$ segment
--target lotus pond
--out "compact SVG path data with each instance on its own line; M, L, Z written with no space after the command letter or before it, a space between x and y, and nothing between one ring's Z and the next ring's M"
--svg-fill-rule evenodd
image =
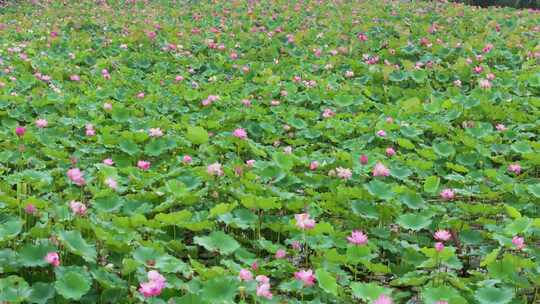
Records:
M232 303L517 304L540 303L540 12L505 8L482 9L443 1L128 1L80 1L16 1L0 9L0 303L170 303L211 304Z

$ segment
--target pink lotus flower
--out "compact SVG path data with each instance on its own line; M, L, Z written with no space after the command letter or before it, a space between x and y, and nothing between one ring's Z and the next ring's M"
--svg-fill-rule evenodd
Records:
M137 167L140 169L145 171L149 169L151 165L152 164L148 161L143 160L139 160L137 163Z
M184 79L184 77L179 75L175 77L175 81L178 82L185 80Z
M483 49L483 52L486 53L490 52L493 48L494 47L493 44L489 43L488 44L487 43Z
M393 302L391 298L386 295L382 294L372 303L375 304L392 304Z
M243 99L242 101L241 99L242 104L247 107L251 106L251 100L247 99Z
M512 239L512 244L519 250L523 249L525 246L524 238L522 237L514 236Z
M360 156L359 161L361 165L366 165L368 162L368 156L364 154Z
M386 133L384 130L380 130L376 132L376 135L380 137L386 137L387 134Z
M310 170L314 171L315 170L318 168L319 164L317 161L312 161L310 164Z
M165 288L166 280L159 272L153 270L149 271L147 275L148 281L140 284L139 292L145 297L151 297L160 295L163 288Z
M104 162L102 163L108 166L110 166L114 165L114 161L110 158L106 158L108 159L105 159L101 162Z
M390 147L389 147L387 148L386 149L386 153L388 157L394 156L396 152L395 152L394 148Z
M80 76L78 75L71 75L70 78L71 81L79 82L80 80Z
M444 250L445 247L443 242L436 242L434 248L435 246L435 250L438 252L442 252L440 251Z
M240 139L245 140L247 139L247 133L245 129L241 128L238 128L234 130L233 135L234 136Z
M521 168L520 164L516 163L515 163L508 165L508 169L507 167L508 172L513 173L517 175L519 175L521 172Z
M210 165L208 165L207 170L208 174L216 176L222 176L223 174L222 166L221 164L216 162Z
M483 69L484 70L482 66L475 66L477 67L473 67L475 68L473 69L475 73L479 74L482 73Z
M252 159L246 161L246 165L249 167L253 167L256 161Z
M459 80L456 80L452 83L457 87L461 87L462 85L462 84L461 80L457 79Z
M17 126L19 127L16 127L15 132L18 137L23 137L26 132L26 128L21 126Z
M491 82L487 79L480 79L479 82L479 87L483 89L490 89L492 86Z
M301 270L297 272L294 273L294 275L295 279L303 282L305 286L310 286L314 285L315 277L312 270L310 269L308 270Z
M241 269L239 273L239 277L240 281L249 281L253 280L253 275L250 270L246 269Z
M95 134L95 130L93 125L91 124L86 124L85 126L86 132L85 132L87 136L94 136Z
M372 174L374 177L379 176L389 176L390 174L390 170L381 163L379 162L377 162L374 167L372 171Z
M67 175L70 180L74 183L79 186L81 186L85 185L85 180L81 171L77 168L72 168L67 171Z
M111 103L107 102L103 104L103 108L105 111L109 111L112 110L112 106L113 107Z
M354 72L349 70L345 72L345 76L346 78L350 78L354 77Z
M140 92L135 96L140 99L141 99L145 97L145 93L144 92Z
M27 204L24 209L27 214L33 214L37 212L37 208L32 204Z
M350 169L346 168L338 167L336 168L337 174L337 176L342 179L347 180L351 178L352 177L352 173Z
M190 164L192 161L192 157L188 155L184 155L182 160L184 160L182 161L186 164Z
M267 283L271 282L270 281L270 280L267 276L263 275L257 275L255 279L258 282L262 284Z
M149 136L152 137L159 137L163 136L163 131L159 128L150 128L149 131Z
M295 216L296 222L296 226L301 229L304 230L309 230L314 228L315 224L315 220L310 218L310 215L307 213L304 213L300 214L296 214Z
M114 190L117 190L118 186L117 181L111 177L109 177L105 180L105 184L110 188Z
M354 230L353 232L352 230L351 236L348 236L347 239L349 243L357 245L363 245L367 244L368 240L368 239L367 235L363 233L364 232L358 230Z
M444 188L440 193L440 197L445 200L451 200L455 198L455 194L454 190L448 188Z
M395 121L394 120L391 116L387 116L389 117L386 117L385 121L390 124L391 124Z
M275 254L275 258L278 259L282 259L286 257L286 251L283 249L278 249Z
M443 300L435 302L435 304L449 304L449 302L445 301L441 301Z
M357 36L358 40L364 42L368 40L368 36L364 33L359 33Z
M451 234L446 230L439 230L434 233L434 237L436 240L443 241L447 241L451 238Z
M495 74L491 73L488 73L486 76L487 79L491 81L495 79L496 78Z
M323 118L329 118L335 116L335 112L332 110L328 108L326 108L323 112L322 114Z
M272 299L273 297L273 295L270 290L270 284L268 283L265 283L258 285L256 291L257 296L266 298L267 299Z
M44 259L50 264L55 267L59 266L60 264L60 260L59 256L57 252L49 252L45 257Z
M45 119L37 119L35 122L37 128L44 128L48 126L48 121Z
M80 202L76 201L71 201L69 205L71 210L73 214L78 215L84 216L86 213L87 209L86 205Z
M497 130L503 132L508 130L508 128L503 124L497 124L495 127Z
M256 260L251 264L251 266L252 270L256 271L258 268L258 264Z
M299 250L301 249L301 245L299 241L292 241L291 243L291 247L295 250Z

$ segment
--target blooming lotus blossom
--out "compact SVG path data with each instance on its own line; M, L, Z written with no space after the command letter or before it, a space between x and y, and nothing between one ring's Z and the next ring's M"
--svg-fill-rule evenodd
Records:
M473 67L475 68L473 69L475 73L479 74L482 73L483 69L484 70L482 66L475 66L477 67Z
M182 159L182 161L186 164L190 164L192 161L192 157L188 155L184 155Z
M348 236L347 239L349 243L356 245L363 245L367 244L368 240L368 239L367 235L363 233L364 232L358 230L354 230L353 232L352 230L351 236Z
M455 194L454 190L448 188L444 188L440 193L441 198L445 200L451 200L455 198Z
M116 190L118 188L118 184L116 180L113 178L112 177L108 177L105 181L105 184L110 188L114 190Z
M440 251L444 250L445 247L443 242L436 242L434 248L435 246L435 250L438 252L442 252Z
M305 286L310 286L314 285L315 277L312 270L310 269L308 270L301 270L294 273L294 275L295 279L303 282Z
M243 140L247 139L247 133L245 129L241 128L238 128L234 130L233 135L234 136L238 138Z
M516 163L515 163L508 165L508 169L507 167L508 172L513 173L517 175L519 175L521 172L521 168L520 164Z
M298 241L292 241L291 243L291 247L295 250L300 250L301 248L301 243Z
M262 283L269 283L270 279L267 276L263 275L257 275L255 279L257 282Z
M251 100L247 99L243 99L242 101L241 99L242 104L247 107L251 106L252 103Z
M374 177L379 176L389 176L390 174L390 170L383 164L379 162L377 162L374 167L372 171L372 174Z
M389 296L382 294L372 303L375 304L393 304L393 303L392 299Z
M352 173L351 170L347 168L338 167L336 168L337 176L340 178L346 180L350 179L352 177Z
M219 100L219 96L215 95L210 95L200 103L204 106L208 106L212 104L214 102L218 100Z
M249 281L253 280L253 275L251 271L247 269L241 269L239 273L239 277L240 281Z
M180 75L178 75L175 77L175 81L178 82L180 82L184 80L184 77Z
M160 295L163 288L165 288L166 283L166 279L158 272L154 270L148 272L147 277L149 282L144 282L140 284L139 292L145 297L151 297Z
M386 133L384 130L380 130L376 132L376 135L380 137L386 137L387 134Z
M37 119L35 122L37 128L44 128L48 126L48 121L45 119Z
M456 80L452 83L457 87L461 87L462 85L462 84L461 80L457 79L459 80Z
M495 74L491 73L488 73L486 76L487 79L491 81L495 79L496 78Z
M396 152L395 152L394 148L390 147L388 147L387 149L386 147L386 152L387 156L392 157L390 156L394 156Z
M82 173L79 168L72 168L67 171L67 175L70 180L74 183L79 186L83 186L86 183Z
M490 89L492 86L491 82L487 79L480 79L479 82L479 87L483 89Z
M105 111L109 111L112 110L112 106L113 107L111 103L107 102L103 104L103 108Z
M439 230L434 233L434 237L436 240L443 241L447 241L451 238L451 234L446 230Z
M295 214L296 224L297 227L303 230L306 230L313 229L315 225L315 220L310 218L310 215L307 213L304 213L300 214Z
M149 131L149 136L152 137L159 137L163 136L163 131L159 128L150 128Z
M216 162L217 163L215 163L208 165L207 170L208 174L216 176L222 176L223 174L222 166L221 164Z
M151 165L152 164L148 161L143 160L139 160L137 163L137 167L140 169L145 171L149 169Z
M78 75L71 75L70 78L71 81L79 82L80 80L80 76Z
M70 209L71 209L73 214L82 216L86 214L87 209L86 205L78 201L71 201L69 205Z
M104 164L108 166L110 166L114 165L114 161L110 158L106 158L108 159L105 159L101 162Z
M15 132L18 137L23 137L26 132L26 128L21 126L17 126L19 127L16 127Z
M317 169L319 165L318 161L312 161L310 164L310 170L314 171L315 170Z
M332 110L328 108L326 108L323 112L322 114L323 118L329 118L335 116L335 112Z
M96 132L95 131L94 126L91 124L86 124L85 127L86 130L85 133L87 136L94 136Z
M524 238L522 237L514 236L512 239L512 243L516 248L516 249L520 250L524 248L525 246Z
M60 260L59 256L57 252L50 252L44 257L45 261L55 267L59 266L60 264Z
M27 214L35 214L37 212L37 208L32 204L27 204L24 209Z
M283 249L278 249L275 254L275 258L278 259L282 259L286 257L286 251Z
M266 298L267 299L272 299L273 297L273 295L270 290L271 287L269 283L265 283L258 285L256 291L257 296Z
M497 124L495 127L497 130L503 132L508 130L508 128L503 124Z
M354 72L349 70L345 72L345 76L346 78L350 78L354 77Z
M251 267L255 272L258 268L258 264L256 260L251 264ZM266 276L262 276L260 277L264 277Z
M364 154L360 156L359 161L361 165L366 165L368 162L368 156Z
M246 161L246 165L249 167L253 167L256 161L252 159Z

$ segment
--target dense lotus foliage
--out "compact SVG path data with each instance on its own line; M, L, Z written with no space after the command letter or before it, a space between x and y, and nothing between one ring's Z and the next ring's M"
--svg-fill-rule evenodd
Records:
M270 1L99 1L25 1L2 8L0 18L0 303L374 303L473 304L540 303L540 16L537 11L494 8L482 9L443 2L367 1Z

